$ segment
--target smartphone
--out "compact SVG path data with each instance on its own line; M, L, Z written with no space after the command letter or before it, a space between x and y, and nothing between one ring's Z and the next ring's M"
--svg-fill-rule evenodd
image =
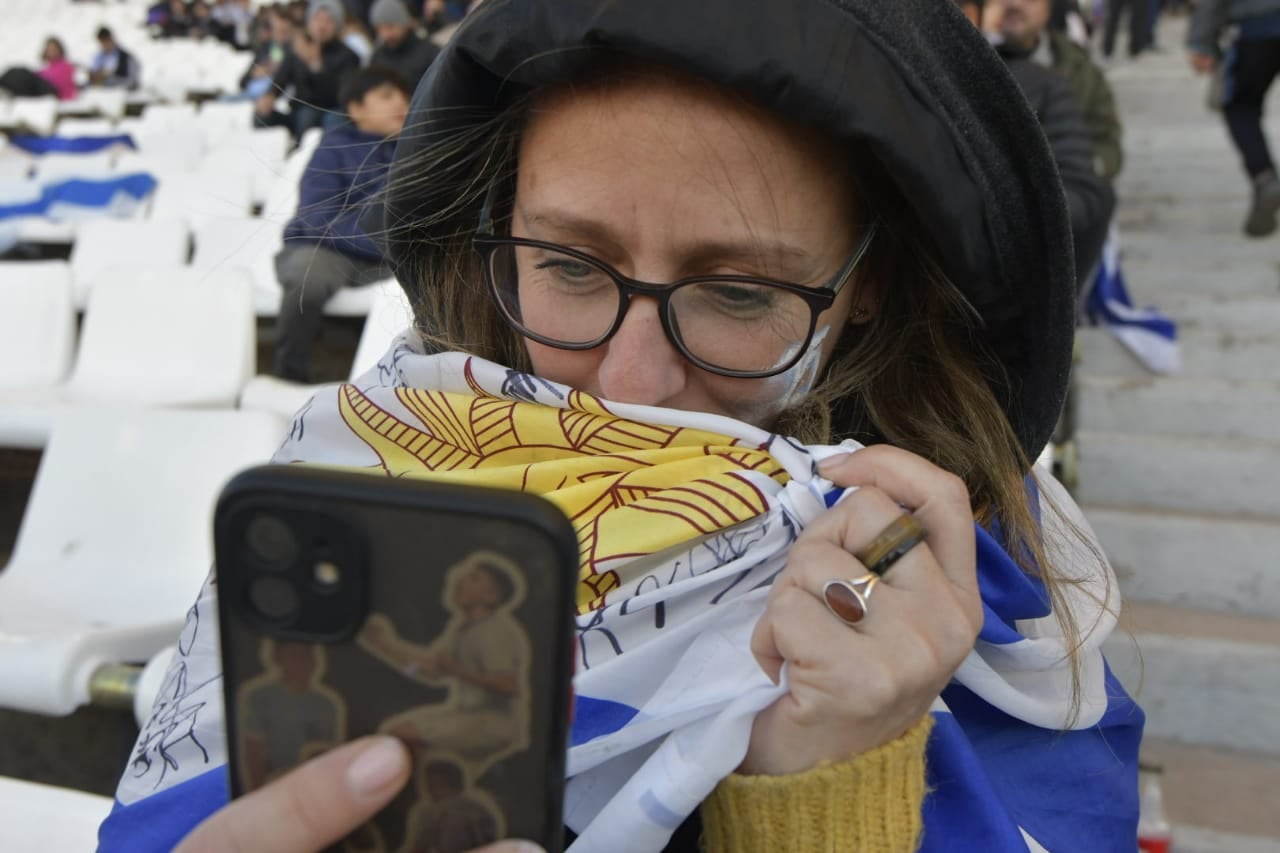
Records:
M277 465L247 469L226 485L215 507L214 538L232 796L248 793L323 751L369 733L392 733L410 746L414 775L399 798L331 850L459 853L508 836L533 839L549 850L562 850L562 801L571 694L573 613L579 549L570 521L548 501L526 494L305 465Z

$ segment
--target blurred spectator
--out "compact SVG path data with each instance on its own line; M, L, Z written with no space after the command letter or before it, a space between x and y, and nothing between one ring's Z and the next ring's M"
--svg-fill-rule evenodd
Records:
M1068 208L1074 245L1077 282L1082 285L1089 280L1100 259L1115 205L1115 196L1109 182L1095 171L1093 142L1086 122L1065 79L1056 72L1033 61L1028 55L1002 44L997 47L1039 120L1056 162Z
M372 64L393 68L414 88L441 50L438 46L418 35L408 11L401 0L377 0L371 8L371 17L378 41L378 47L371 60Z
M1101 70L1093 62L1087 50L1074 43L1065 33L1049 29L1053 4L1050 0L1005 0L1000 33L1003 54L1024 56L1043 66L1051 68L1065 80L1087 124L1092 139L1095 171L1110 181L1115 179L1123 165L1122 128L1110 86Z
M191 12L186 0L169 0L163 14L158 16L159 35L166 38L185 37L189 35L193 22Z
M1280 184L1262 125L1263 107L1267 93L1280 68L1280 0L1199 0L1194 11L1187 38L1191 64L1198 73L1221 71L1222 109L1226 124L1252 186L1252 200L1243 231L1250 237L1265 237L1277 229L1277 213L1280 209ZM1238 33L1224 58L1221 45L1224 27L1234 24Z
M76 97L75 68L66 58L64 45L57 37L48 37L45 42L41 57L43 65L37 72L23 67L12 67L0 75L0 88L17 97L55 96L62 100L69 100Z
M361 20L348 15L344 26L343 41L359 58L361 67L368 65L374 50L373 42L366 27Z
M295 34L294 24L286 6L281 5L270 8L266 13L269 34L268 39L257 48L251 65L240 81L241 91L247 96L256 100L271 91L272 80L286 56Z
M331 129L346 120L340 109L339 90L346 77L361 65L358 56L338 38L346 18L339 0L312 0L308 6L305 31L295 33L289 49L276 71L270 89L257 100L256 112L264 124L288 124L296 138L311 127L322 126ZM291 95L290 112L286 120L273 114L278 94L288 91Z
M1052 32L1064 34L1081 47L1088 49L1092 38L1092 24L1077 0L1052 0L1048 29Z
M1128 54L1132 59L1151 46L1149 40L1152 30L1148 20L1151 13L1150 0L1108 0L1101 53L1109 60L1113 55L1121 18L1128 15Z
M423 19L429 29L434 30L460 22L472 5L479 5L470 3L465 0L424 0L423 7Z
M210 8L210 32L218 39L239 48L249 48L252 44L252 30L255 17L250 5L250 0L217 0L216 4Z
M216 27L212 17L211 10L206 0L193 0L189 5L191 20L188 35L193 38L202 38L212 36L216 37Z
M89 81L93 85L115 88L137 89L140 81L140 65L134 56L117 44L111 30L106 27L100 27L96 35L100 50L91 63L89 70Z
M393 70L371 67L353 72L343 85L342 102L352 121L326 133L308 164L300 183L300 204L296 215L286 227L282 252L276 257L276 272L284 292L278 317L275 370L282 378L303 382L308 381L311 347L318 333L326 301L343 287L367 285L390 276L377 247L359 225L365 203L384 187L394 148L394 138L403 127L410 95L407 83Z

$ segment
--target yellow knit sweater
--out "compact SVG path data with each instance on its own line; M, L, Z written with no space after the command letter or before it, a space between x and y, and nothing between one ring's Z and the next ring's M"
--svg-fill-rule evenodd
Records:
M925 792L925 748L932 725L932 714L927 716L897 740L842 763L825 763L803 773L779 777L734 775L724 780L701 806L705 848L710 853L774 853L778 851L849 853L904 853L917 850L922 827L921 811Z

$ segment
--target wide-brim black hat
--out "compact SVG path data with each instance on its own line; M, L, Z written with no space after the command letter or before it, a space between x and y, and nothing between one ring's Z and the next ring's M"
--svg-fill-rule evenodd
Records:
M486 0L461 26L419 85L396 154L396 163L407 163L446 132L485 122L516 97L571 78L604 51L640 56L741 91L766 108L843 138L861 140L874 152L940 249L945 270L982 318L985 341L1002 362L1007 377L995 389L1027 455L1034 458L1052 435L1067 388L1075 315L1075 279L1068 216L1056 168L1039 125L1003 62L954 5L937 0ZM370 234L413 219L432 205L450 205L460 194L444 177L413 175L416 196L412 205L395 194L367 218ZM407 288L406 246L388 240L383 246ZM430 125L431 133L410 132Z

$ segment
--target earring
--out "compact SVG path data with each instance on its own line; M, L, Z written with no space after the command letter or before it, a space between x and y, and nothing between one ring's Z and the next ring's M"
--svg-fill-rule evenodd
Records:
M849 321L850 324L860 323L868 319L870 315L868 309L860 305L854 307L850 314Z

